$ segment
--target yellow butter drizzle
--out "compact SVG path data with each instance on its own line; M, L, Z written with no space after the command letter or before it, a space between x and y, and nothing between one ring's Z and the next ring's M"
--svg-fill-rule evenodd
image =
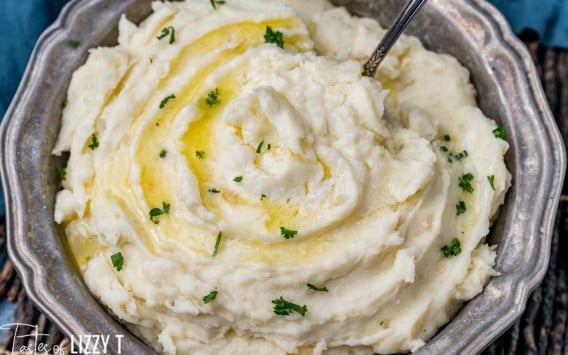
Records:
M181 73L188 62L203 56L228 42L238 43L237 47L222 50L217 57L206 64L192 77L190 82L179 92L175 93L176 99L169 102L158 114L155 120L161 125L157 129L153 124L146 128L140 141L145 143L139 146L137 152L137 161L142 169L141 183L145 198L150 206L160 206L165 197L172 196L175 191L164 191L164 182L168 178L162 174L158 161L147 158L155 155L163 134L169 127L182 108L197 101L202 106L209 89L204 87L205 80L217 69L243 53L249 48L262 43L266 26L272 26L276 28L292 28L298 24L297 20L293 19L267 21L258 23L248 22L227 25L208 33L184 48L178 57L171 62L170 71L167 76L163 78L157 92L162 92L168 81ZM208 109L204 115L196 120L196 122L202 121L193 127L207 126L214 116ZM219 87L226 100L229 100L229 87ZM193 138L199 140L199 133ZM220 107L213 112L218 112ZM156 101L162 100L157 97Z
M156 91L163 94L169 82L182 72L187 62L211 52L227 41L238 43L235 47L220 51L217 57L202 67L176 96L156 117L154 121L160 123L159 128L152 123L145 128L136 151L136 160L141 168L141 187L149 207L160 207L163 202L172 200L176 192L169 182L171 178L160 167L161 161L157 156L162 148L163 134L168 131L175 117L189 103L198 103L201 114L190 126L181 143L190 168L200 182L200 193L204 196L211 178L206 166L199 166L203 162L195 156L195 150L206 151L207 155L215 153L211 132L224 104L230 101L238 91L238 70L227 74L226 79L215 83L221 92L221 104L210 108L205 103L206 94L215 87L205 87L206 79L217 69L243 53L249 48L262 43L266 26L291 29L300 25L296 19L279 19L259 23L249 22L228 25L208 33L185 47L177 58L170 63L170 70L167 76L162 78ZM212 243L209 233L192 226L179 223L177 219L164 216L156 226L149 221L148 211L142 211L135 201L129 180L126 184L128 191L119 194L102 188L98 193L107 194L124 211L128 211L130 221L140 221L135 230L141 241L151 253L155 254L160 243L158 235L165 235L202 254L210 254ZM293 264L304 262L312 257L324 254L326 249L333 247L334 239L328 235L291 242L284 240L273 244L244 240L237 256L241 261ZM245 205L262 205L268 217L267 228L273 231L281 226L292 227L293 222L300 214L297 204L287 204L272 200L246 201L236 195L235 202ZM93 239L70 238L70 243L79 264L84 264L101 246ZM133 128L151 105L158 105L161 98L157 95L140 109L132 122ZM122 90L132 68L131 67L109 97L107 106ZM286 39L287 46L303 39L298 36ZM214 204L204 198L204 205L215 210ZM120 164L112 164L114 169L120 169ZM94 185L107 185L108 181Z
M171 63L170 72L166 78L162 79L161 88L166 84L170 77L174 77L183 70L183 66L191 59L208 53L226 42L240 43L235 47L221 51L216 58L205 65L194 75L189 84L176 94L177 99L170 102L159 114L155 120L161 124L158 129L152 125L146 128L137 153L137 160L142 168L141 183L145 198L150 207L159 207L167 196L174 196L176 191L171 190L172 185L165 183L171 178L161 171L159 159L147 159L160 151L161 130L168 130L174 119L183 107L191 103L197 103L199 113L189 126L180 143L190 169L198 181L200 192L204 206L213 212L218 210L216 198L232 199L235 206L256 206L260 203L267 216L266 227L270 232L278 232L280 227L292 228L296 225L308 223L309 216L302 215L298 204L276 201L269 198L261 200L248 201L230 191L222 191L221 196L211 195L207 189L216 187L211 185L212 175L207 163L207 159L214 159L217 144L212 140L215 123L224 106L233 99L241 86L238 68L228 71L222 79L217 81L215 87L205 87L206 80L215 70L242 54L249 48L262 43L266 25L275 28L293 28L298 22L293 19L229 25L211 32L185 48L180 56ZM321 235L292 242L283 238L281 242L269 244L252 240L240 240L241 247L237 252L237 258L249 262L262 262L270 264L299 264L319 255L325 255L325 251L334 247L335 237ZM176 240L197 253L211 254L212 238L207 233L191 225L185 225L176 219L162 218L159 227L168 238ZM207 94L216 88L220 91L220 104L209 108L205 102ZM207 157L203 160L196 156L195 151L204 151ZM329 167L322 163L326 179L330 177ZM287 45L293 44L291 40L286 38ZM292 41L300 41L299 36ZM232 237L226 234L225 239Z
M157 91L164 94L164 88L183 71L187 62L211 52L227 42L239 43L234 47L220 51L216 58L201 67L182 90L161 110L155 119L160 125L148 124L140 139L141 144L137 147L136 160L141 168L141 187L149 207L160 207L163 202L171 202L176 193L170 181L171 177L160 168L161 161L157 156L162 148L163 135L169 130L174 119L185 106L191 103L198 103L200 114L190 125L181 142L189 167L198 180L204 205L215 213L216 204L207 192L211 178L211 172L203 161L195 155L195 151L205 151L207 159L215 155L215 143L211 139L215 123L224 106L234 98L240 86L238 68L226 73L226 77L215 84L220 90L221 103L209 108L205 102L206 94L216 87L205 87L206 79L215 71L252 47L262 43L266 26L292 29L300 23L294 19L280 19L258 23L250 22L227 25L209 33L185 47L177 58L171 61L169 74L160 80ZM137 206L133 208L134 195L130 186L124 196L107 190L98 192L112 195L113 200L124 210L131 209L128 217L141 222L136 231L141 241L151 253L155 254L160 243L159 236L164 235L204 255L211 254L212 240L208 232L166 216L160 219L160 225L155 225L149 220L148 211L143 211ZM270 244L248 240L242 240L235 256L242 261L276 264L299 264L319 255L325 255L326 250L334 247L335 237L322 235L292 242L285 240ZM256 201L247 201L238 196L234 196L234 202L238 205L256 206L260 204L267 215L266 227L270 231L277 231L282 226L293 228L303 217L298 204L275 201L269 198ZM81 240L82 246L74 240L75 250L81 266L99 246L89 240ZM156 96L135 115L133 128L151 105L158 105L162 97ZM303 38L297 36L285 39L288 46ZM117 96L124 85L122 80L111 96ZM329 178L329 168L322 163L325 173L323 178Z
M169 75L161 80L158 91L162 92L170 79L180 75L187 63L209 53L228 42L236 43L235 47L221 50L216 57L201 67L193 76L186 86L176 93L176 99L172 100L160 111L155 119L159 126L151 124L146 127L140 139L144 143L139 145L136 154L136 160L141 166L141 187L149 207L159 207L164 202L172 200L176 193L169 182L171 178L161 168L161 160L153 158L163 148L159 145L175 118L184 107L191 103L197 103L200 113L189 126L181 142L182 148L190 169L198 181L204 206L214 212L216 208L213 199L209 197L207 191L210 187L211 173L206 163L215 153L215 144L211 141L213 127L225 104L233 99L239 88L239 68L227 72L224 79L218 81L215 87L206 87L205 83L208 77L218 69L243 53L248 49L263 43L266 27L293 29L301 24L295 19L276 19L257 23L253 22L244 22L225 26L208 33L184 48L178 57L171 62ZM209 238L195 238L205 233L192 226L180 224L178 219L161 218L159 226L168 238L177 240L196 251L206 254L211 252L211 244ZM216 88L220 91L220 103L209 108L205 101L208 93ZM207 159L201 160L196 156L195 151L204 151ZM287 41L287 45L294 45L295 41ZM273 208L273 214L277 214L277 208ZM151 222L144 221L152 227Z

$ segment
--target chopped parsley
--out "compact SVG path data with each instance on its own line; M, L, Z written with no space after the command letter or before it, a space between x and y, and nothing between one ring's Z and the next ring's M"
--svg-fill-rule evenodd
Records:
M267 198L268 197L264 194L262 194L260 199L261 201Z
M290 315L293 311L299 314L304 317L308 310L306 305L301 306L286 300L281 296L279 299L271 300L274 305L274 309L273 310L275 314L280 315Z
M238 182L242 182L243 178L243 176L238 176L234 178L233 181Z
M264 143L264 140L262 140L259 144L256 149L256 153L259 154L260 154Z
M95 133L93 133L91 137L91 144L88 145L88 147L92 150L94 150L99 147L99 142Z
M312 284L308 283L307 284L307 288L315 291L324 292L328 292L328 291L327 287L323 286L324 287L318 287Z
M456 238L454 238L450 243L450 244L444 246L440 249L444 255L446 257L450 257L459 255L461 252L461 246L460 241Z
M77 49L80 45L81 44L80 41L76 40L70 40L69 42L69 46L74 49Z
M167 151L164 149L163 148L159 154L160 158L165 158L167 155Z
M203 151L196 151L195 154L196 157L200 159L204 159L205 157L205 152Z
M505 139L506 133L506 129L502 127L499 127L492 131L494 135L496 138Z
M267 150L271 150L271 144L269 144L271 143L267 144Z
M162 109L167 105L170 100L175 99L176 99L176 96L173 94L171 94L163 99L160 103L159 108Z
M214 194L217 194L221 192L221 191L216 188L211 188L207 191Z
M449 135L444 135L444 141L446 142L450 142L451 140L451 136Z
M475 190L471 184L472 180L473 182L474 176L470 173L466 174L465 174L460 177L459 178L459 186L462 190L466 192L471 193Z
M489 176L487 176L488 181L492 189L495 191L494 182L494 180L495 176L493 175Z
M286 239L290 239L295 237L297 233L297 231L293 230L286 229L285 227L280 227L280 231L282 236Z
M171 44L175 43L176 38L175 37L175 29L173 26L169 26L162 29L160 35L156 37L159 41L160 40L168 36L169 36L169 44Z
M159 224L160 221L156 218L158 217L167 214L169 214L170 208L170 204L163 201L162 205L162 209L158 208L152 208L149 212L150 220L155 224Z
M209 92L206 99L205 100L206 104L210 107L212 107L220 103L220 92L218 88L215 89L210 92Z
M212 256L216 256L218 251L219 246L222 238L222 232L220 231L217 236L215 244L213 251Z
M219 292L215 290L213 291L212 291L208 294L202 298L202 299L205 304L209 303L215 299L218 293Z
M124 261L123 254L122 256L121 252L114 253L116 254L111 255L111 261L113 266L117 271L121 271L123 267Z
M466 206L464 201L459 201L456 205L456 212L458 216L465 213L467 210Z
M68 103L68 99L66 98L65 98L61 105L61 108L64 109L67 107Z
M265 43L273 43L277 45L278 47L283 48L284 46L284 42L283 33L280 31L275 31L269 26L267 26L266 29L265 36L264 34Z
M224 0L210 0L210 2L213 8L216 9L217 9L216 5L223 5L227 2Z
M468 157L468 153L467 150L465 150L459 153L454 155L453 158L454 160L459 161L460 161Z
M66 179L66 168L62 167L63 166L56 165L56 170L62 181Z
M442 146L440 147L441 151L446 152L450 151L449 150L446 146Z

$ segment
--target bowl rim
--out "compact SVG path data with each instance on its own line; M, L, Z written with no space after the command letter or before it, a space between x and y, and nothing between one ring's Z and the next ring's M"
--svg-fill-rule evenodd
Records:
M16 94L8 109L0 126L1 177L6 203L6 224L8 253L16 269L29 298L45 314L68 336L81 341L80 336L84 328L80 326L80 322L46 286L48 276L33 249L25 243L26 227L26 202L28 197L19 182L17 154L23 114L27 107L34 99L30 92L34 87L34 83L41 79L42 60L53 55L52 45L56 42L68 37L73 28L71 19L77 17L91 5L106 2L110 0L72 0L64 8L55 22L42 34L35 47ZM563 140L550 110L534 65L527 49L513 33L502 15L490 3L480 0L453 1L449 0L431 0L437 6L449 6L460 9L475 17L491 35L491 40L501 46L492 50L505 53L520 74L526 76L518 81L525 84L516 88L524 95L533 99L528 103L534 111L535 118L542 127L551 146L551 160L547 166L551 180L546 187L546 193L540 196L539 204L542 209L540 234L533 236L541 238L540 247L531 273L517 283L515 293L509 296L507 306L509 311L504 313L500 321L472 335L462 334L465 340L460 342L460 350L469 353L477 353L506 330L523 312L530 294L544 278L548 266L554 221L566 170L566 155ZM438 334L427 345L437 342L441 344Z

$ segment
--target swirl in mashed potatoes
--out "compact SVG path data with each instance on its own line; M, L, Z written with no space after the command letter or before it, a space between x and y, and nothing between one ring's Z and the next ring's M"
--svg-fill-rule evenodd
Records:
M91 49L87 63L73 74L55 154L70 153L62 190L57 194L55 220L64 226L71 250L88 287L97 298L159 351L168 354L210 353L259 354L343 352L384 353L418 349L446 323L462 303L478 294L494 272L495 251L483 240L512 180L502 158L509 147L497 126L478 109L468 72L454 58L427 51L415 37L402 37L380 67L376 80L361 76L363 63L385 31L374 20L355 17L322 1L227 0L225 4L203 0L153 4L154 13L138 26L122 17L118 47Z

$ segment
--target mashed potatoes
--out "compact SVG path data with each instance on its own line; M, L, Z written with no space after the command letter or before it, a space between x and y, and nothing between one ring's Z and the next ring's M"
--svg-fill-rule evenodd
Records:
M60 135L53 153L71 152L62 189L56 199L55 220L65 228L70 248L88 287L98 299L160 352L171 354L265 354L341 352L385 353L419 349L453 315L462 302L476 296L494 273L495 250L484 243L490 224L511 182L503 158L508 146L496 124L478 109L468 73L454 58L426 51L415 37L402 37L379 69L377 80L361 76L362 64L385 32L374 20L355 17L322 1L227 0L225 4L203 0L153 4L154 13L138 27L122 17L118 47L92 49L87 63L73 74Z

